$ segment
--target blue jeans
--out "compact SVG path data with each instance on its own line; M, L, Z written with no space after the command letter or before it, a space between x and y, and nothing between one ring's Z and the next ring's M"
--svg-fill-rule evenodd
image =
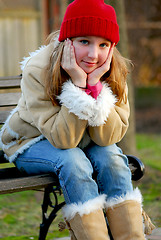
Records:
M51 145L47 139L38 142L33 145L22 154L19 155L15 161L15 165L22 171L24 171L28 174L53 173L57 175L67 204L74 203L83 203L89 200L97 197L101 194L106 194L107 198L119 197L133 190L131 179L131 172L128 166L128 159L115 144L110 146L104 147L99 146L93 143L83 150L77 147L76 148L61 150L63 149L58 149ZM92 177L95 171L95 181Z

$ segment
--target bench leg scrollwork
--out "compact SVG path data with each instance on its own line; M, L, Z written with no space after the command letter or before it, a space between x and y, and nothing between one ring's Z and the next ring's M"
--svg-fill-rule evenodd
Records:
M57 212L65 205L65 202L58 203L58 199L57 194L60 194L61 196L61 191L60 186L52 187L54 186L47 186L49 187L45 188L44 197L42 205L42 222L40 225L39 240L45 240L48 232L48 230L51 224L56 217L57 216ZM49 207L53 208L52 209L52 210L48 216L47 212ZM53 196L54 198L54 205L51 199L51 196L53 200Z

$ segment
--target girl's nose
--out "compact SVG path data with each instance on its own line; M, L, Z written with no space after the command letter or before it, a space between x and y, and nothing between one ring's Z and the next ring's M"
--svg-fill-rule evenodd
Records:
M92 59L97 59L98 57L98 50L96 46L90 46L88 52L88 57Z

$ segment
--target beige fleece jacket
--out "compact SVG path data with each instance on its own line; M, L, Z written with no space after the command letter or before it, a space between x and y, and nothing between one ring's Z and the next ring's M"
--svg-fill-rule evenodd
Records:
M40 50L33 53L30 57L26 59L24 64L21 85L22 94L17 106L11 113L3 127L0 134L0 145L4 151L7 159L11 162L16 158L18 154L22 152L33 144L46 137L54 147L64 149L73 148L78 146L82 148L86 146L91 140L101 146L107 146L119 142L125 134L128 127L129 109L129 104L122 102L119 106L115 106L116 98L107 84L103 83L103 87L101 92L96 100L74 85L70 79L62 86L62 92L58 98L60 102L60 106L54 106L45 93L44 86L43 70L49 60L51 52L57 43L52 43L47 46L42 47Z

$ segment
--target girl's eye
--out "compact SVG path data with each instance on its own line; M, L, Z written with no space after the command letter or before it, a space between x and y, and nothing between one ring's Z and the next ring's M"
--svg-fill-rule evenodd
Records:
M101 48L109 47L109 44L107 43L103 43L101 44L100 45Z
M87 45L88 44L88 40L82 40L80 41L83 45Z

